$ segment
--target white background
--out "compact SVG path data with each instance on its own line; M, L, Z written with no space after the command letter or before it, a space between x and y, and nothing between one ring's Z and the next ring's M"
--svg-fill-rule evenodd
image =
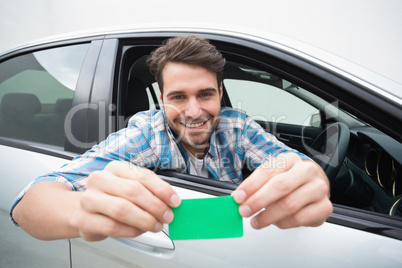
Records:
M169 26L187 26L195 24L236 29L261 29L297 39L329 51L375 71L402 84L402 0L396 0L264 0L205 0L199 1L177 0L173 1L153 0L41 0L0 0L0 51L41 38L76 31L115 26L129 26L133 28L146 24Z

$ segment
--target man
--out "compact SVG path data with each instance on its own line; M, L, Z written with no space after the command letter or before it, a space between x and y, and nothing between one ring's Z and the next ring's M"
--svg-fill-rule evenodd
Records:
M109 236L120 237L135 237L147 231L160 232L164 223L170 223L174 216L170 207L178 207L181 201L170 185L158 177L151 169L156 168L174 169L218 180L232 181L240 184L233 194L236 201L240 204L239 211L244 218L255 214L251 221L252 227L258 229L273 224L281 228L288 228L300 226L319 226L332 212L332 206L329 200L329 185L327 177L320 167L303 155L289 148L264 131L257 123L243 113L230 108L221 108L220 103L222 96L222 76L225 59L207 40L192 36L172 38L151 54L148 64L161 89L162 110L142 112L132 117L127 128L111 135L103 142L53 173L38 178L23 191L14 203L11 214L15 222L31 235L44 240L78 237L91 241L102 240ZM253 172L243 183L241 171L245 162Z

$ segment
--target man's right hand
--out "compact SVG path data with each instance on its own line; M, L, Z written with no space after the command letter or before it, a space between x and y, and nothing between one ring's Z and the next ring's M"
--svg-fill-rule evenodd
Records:
M164 223L170 223L173 219L173 214L170 207L176 207L180 205L181 201L179 197L168 183L159 178L155 173L149 170L124 162L115 161L108 164L104 170L94 172L88 177L87 190L81 194L80 201L80 210L74 213L70 223L79 230L79 233L82 238L89 241L97 241L105 239L109 236L120 237L135 237L147 231L158 232L162 230Z
M161 179L153 172L147 169L141 168L125 162L116 161L108 164L104 170L93 172L88 178L86 191L82 192L73 191L65 184L53 181L46 181L40 182L31 187L14 209L12 213L14 219L27 233L41 240L50 240L72 238L80 236L89 241L100 241L110 236L119 237L135 237L147 231L157 232L162 230L163 223L170 223L174 217L170 207L178 207L182 201L169 184Z

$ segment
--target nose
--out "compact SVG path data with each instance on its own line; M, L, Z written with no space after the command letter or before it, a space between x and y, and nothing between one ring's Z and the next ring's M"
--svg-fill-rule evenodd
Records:
M190 98L186 104L186 106L184 110L184 114L186 117L195 118L196 118L202 115L202 111L201 106L197 98Z

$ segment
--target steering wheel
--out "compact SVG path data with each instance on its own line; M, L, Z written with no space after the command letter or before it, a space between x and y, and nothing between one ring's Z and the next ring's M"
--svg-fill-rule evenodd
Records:
M330 181L333 181L336 177L343 163L346 156L350 138L350 133L349 129L345 124L337 122L330 125L319 134L310 147L307 149L311 158L315 161L322 167Z

